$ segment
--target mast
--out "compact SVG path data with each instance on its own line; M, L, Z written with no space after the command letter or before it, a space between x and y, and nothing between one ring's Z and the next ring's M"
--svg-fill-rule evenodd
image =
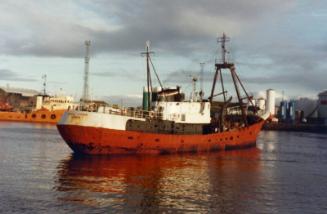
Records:
M243 99L240 92L238 84L240 84L240 85L245 93L247 98L252 105L252 102L241 81L236 73L236 71L234 63L231 63L227 61L227 59L226 55L229 53L226 48L226 42L230 42L230 38L225 35L223 32L223 36L217 39L217 43L221 43L221 51L222 57L221 62L216 62L215 67L217 68L216 69L211 92L211 96L209 98L210 102L212 102L215 95L214 93L217 80L220 76L220 80L222 88L222 93L217 94L223 94L224 100L225 105L226 103L226 98L223 79L222 70L225 69L229 70L232 78L238 101L239 106L241 110L242 118L245 125L247 125L247 116L245 108L244 109Z
M225 33L223 33L223 36L219 38L218 39L218 43L221 43L222 58L222 62L223 64L227 63L226 58L226 54L229 53L226 49L225 43L230 41L230 38L227 37Z
M196 83L198 79L196 78L198 77L193 76L192 79L192 84L193 88L192 91L191 100L194 101L192 102L197 101L196 90Z
M203 88L204 70L205 63L203 62L201 63L200 64L201 69L200 76L200 91L199 93L201 102L203 100L204 90Z
M84 77L83 95L82 98L83 102L84 102L90 99L89 96L89 70L90 52L90 48L91 42L92 41L89 40L85 41L86 52L85 57Z
M226 49L226 42L230 42L230 38L225 35L225 33L222 34L224 35L216 40L218 41L216 42L221 43L221 52L222 56L221 63L217 62L219 63L216 62L215 66L216 68L215 75L213 80L213 84L210 97L209 98L210 102L212 102L215 95L214 93L217 80L220 76L220 79L222 87L222 93L224 97L224 102L226 102L226 98L224 89L224 85L222 77L222 69L229 69L229 70L235 65L232 63L227 62L227 59L226 54L229 53Z
M147 100L148 98L147 106L147 110L150 111L151 107L151 103L152 85L151 77L150 66L150 54L152 54L155 52L150 51L150 41L147 41L146 43L146 47L145 52L140 53L146 57L147 77Z

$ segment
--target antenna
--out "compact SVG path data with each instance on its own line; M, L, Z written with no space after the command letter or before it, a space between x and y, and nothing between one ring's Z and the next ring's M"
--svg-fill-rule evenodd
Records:
M47 81L46 83L47 79L47 75L45 73L43 76L42 74L43 84L43 93L44 97L46 94L46 87Z
M146 49L149 50L150 50L150 47L151 43L148 39L146 42Z
M192 87L193 85L191 96L191 100L193 101L197 101L196 96L196 83L198 80L199 79L195 76L190 75L192 79Z
M201 63L200 64L201 69L200 76L200 94L201 100L202 100L204 93L203 88L204 74L204 69L205 63L203 62Z
M223 36L218 38L217 41L219 43L221 43L222 59L222 63L225 64L227 63L226 58L226 54L230 53L226 50L226 42L229 42L230 40L230 38L225 35L227 34L223 33Z
M89 100L89 71L90 49L91 42L92 41L88 40L86 41L85 42L86 49L85 60L84 77L83 98L82 96L82 98L84 102L87 100Z

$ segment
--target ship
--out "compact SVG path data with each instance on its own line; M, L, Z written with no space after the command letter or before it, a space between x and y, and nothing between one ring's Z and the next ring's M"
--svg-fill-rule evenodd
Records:
M0 121L30 122L41 123L57 124L63 114L66 110L78 108L79 104L74 102L73 97L67 96L59 96L38 95L36 98L36 106L31 109L26 108L26 109L13 110L15 109L7 103L3 104L4 107L0 109Z
M67 144L75 153L85 155L157 154L190 153L196 153L247 148L256 146L257 137L265 121L269 117L269 113L260 114L252 103L252 99L246 91L236 71L234 63L228 62L226 56L227 51L225 44L229 39L225 34L217 41L221 43L222 53L222 60L215 60L215 71L210 96L205 99L203 91L197 92L195 88L197 78L193 78L193 89L190 99L186 101L185 96L180 87L166 88L162 85L151 59L150 45L147 43L145 52L146 60L147 85L143 91L143 108L114 108L110 106L103 106L94 111L71 110L64 113L57 125L60 134ZM237 102L232 102L232 97L227 93L222 73L227 70L231 76ZM160 86L152 87L151 70L154 72ZM216 87L219 81L221 88L221 93L216 93ZM220 95L220 102L216 99Z

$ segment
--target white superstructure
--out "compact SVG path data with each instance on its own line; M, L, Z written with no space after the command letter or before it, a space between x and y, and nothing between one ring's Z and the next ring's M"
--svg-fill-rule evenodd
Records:
M186 102L158 102L157 106L157 110L162 114L162 119L165 120L173 121L179 123L205 124L210 123L211 118L210 117L210 103L208 102L190 102L184 101Z
M128 120L146 121L146 118L135 115L130 115L123 109L117 109L107 106L105 107L100 107L97 112L77 111L73 111L75 110L65 112L58 124L86 126L91 127L98 127L111 129L118 130L126 130L126 127ZM146 116L150 119L160 115L161 119L171 121L178 123L205 124L210 123L210 102L158 102L156 106L156 111L150 113Z
M57 123L60 125L76 125L88 127L103 128L118 130L126 130L126 125L128 120L132 120L145 121L145 119L143 118L137 118L124 115L120 115L109 113L92 112L82 111L66 111L59 122Z
M67 110L74 109L78 108L79 104L79 103L74 102L74 101L73 97L67 96L59 96L49 97L37 96L36 103L36 109L46 108L47 109L52 111L53 110Z

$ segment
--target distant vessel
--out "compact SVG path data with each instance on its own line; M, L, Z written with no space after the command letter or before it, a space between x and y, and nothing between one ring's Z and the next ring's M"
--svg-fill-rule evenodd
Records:
M66 110L74 109L78 107L79 103L74 103L73 98L69 96L55 96L53 97L40 95L36 97L36 104L35 108L30 111L26 110L18 111L7 111L11 108L7 107L6 111L0 111L0 121L7 121L28 122L49 123L56 124Z
M225 43L229 39L224 35L219 40L222 44L222 63L215 63L216 69L210 96L204 100L202 90L197 93L195 85L197 79L193 77L193 91L190 100L185 100L184 96L179 87L173 88L164 88L161 83L154 68L160 87L153 88L150 74L150 64L153 66L150 56L149 45L147 43L145 55L147 59L147 86L143 94L143 109L114 109L110 107L100 107L95 112L73 110L65 112L63 116L57 125L59 132L68 145L75 153L96 155L101 154L158 154L192 152L202 152L243 148L255 146L257 137L265 120L270 114L258 116L251 100L236 72L234 64L227 62L225 56L226 52ZM237 97L238 103L231 103L232 97L228 98L225 89L222 72L226 68L231 74ZM219 78L221 85L221 93L215 94L216 83ZM223 97L223 102L214 101L214 97L219 95ZM245 97L242 97L240 87L242 87Z

